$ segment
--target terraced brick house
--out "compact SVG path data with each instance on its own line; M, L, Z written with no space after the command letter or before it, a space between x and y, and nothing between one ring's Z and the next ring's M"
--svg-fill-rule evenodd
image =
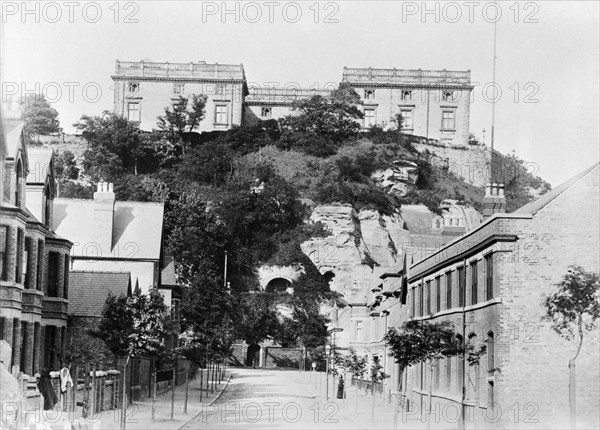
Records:
M19 111L3 105L0 120L0 314L0 336L13 348L10 363L3 363L15 373L21 372L32 375L45 367L58 371L64 362L68 310L70 258L71 242L57 234L52 228L54 209L55 186L52 151L28 151Z

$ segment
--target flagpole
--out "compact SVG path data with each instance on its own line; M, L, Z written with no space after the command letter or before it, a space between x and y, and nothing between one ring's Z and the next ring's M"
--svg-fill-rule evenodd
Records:
M494 96L492 100L492 114L491 137L491 154L490 161L491 165L490 174L490 182L494 183L493 170L493 160L495 137L495 112L496 98L498 93L496 90L496 63L497 55L496 57L497 33L497 21L494 22L493 51L493 61L492 82L494 86Z

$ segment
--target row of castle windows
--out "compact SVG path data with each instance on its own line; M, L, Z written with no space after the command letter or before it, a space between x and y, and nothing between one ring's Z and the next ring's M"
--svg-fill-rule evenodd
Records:
M454 131L455 129L455 109L447 110L442 110L441 126L440 126L441 130ZM411 130L414 128L414 117L412 109L400 109L400 114L402 118L402 129ZM376 107L364 107L364 117L363 124L364 128L369 128L377 123L376 112Z
M440 93L442 101L447 102L452 102L456 101L456 95L455 91L447 90L442 90ZM404 102L409 102L413 100L413 96L415 92L414 90L401 90L401 100ZM364 89L364 100L375 100L375 89Z
M229 103L215 103L214 108L214 123L217 125L229 125ZM127 120L134 122L141 122L141 104L138 100L134 102L128 102L127 107Z
M173 94L180 95L185 94L185 84L179 83L175 83L173 86ZM140 82L129 82L127 85L128 93L137 93L140 89ZM226 85L222 84L216 84L214 95L221 95L225 94Z

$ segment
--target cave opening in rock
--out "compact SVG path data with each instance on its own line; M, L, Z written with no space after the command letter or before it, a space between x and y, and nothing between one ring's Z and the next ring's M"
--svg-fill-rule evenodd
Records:
M267 284L265 288L266 292L290 292L292 288L292 283L288 279L282 278L274 278Z

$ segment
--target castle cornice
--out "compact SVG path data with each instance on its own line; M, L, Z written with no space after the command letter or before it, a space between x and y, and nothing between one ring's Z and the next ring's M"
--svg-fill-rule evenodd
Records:
M194 83L237 83L244 84L246 80L242 79L230 78L185 77L155 76L146 76L124 75L111 75L111 78L115 81L125 81L148 82L171 82Z

